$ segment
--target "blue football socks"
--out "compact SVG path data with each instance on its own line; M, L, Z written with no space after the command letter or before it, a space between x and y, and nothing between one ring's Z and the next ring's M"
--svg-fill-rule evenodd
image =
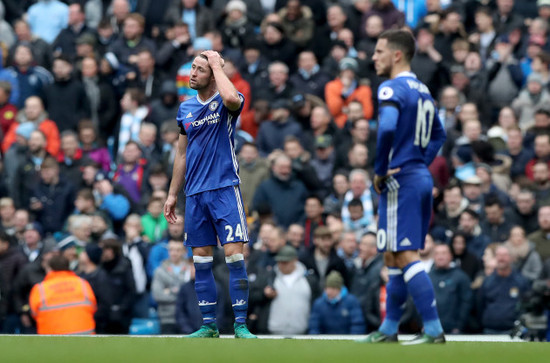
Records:
M424 332L428 335L434 337L440 335L443 331L438 315L434 292L432 283L428 275L425 271L420 261L416 261L407 265L403 270L403 276L418 312L422 318L424 326Z
M399 321L403 312L403 306L406 300L408 292L407 291L407 287L403 278L403 275L401 270L397 268L389 268L389 281L386 286L386 292L387 296L386 301L386 317L378 330L387 335L392 335L398 333Z
M229 290L236 323L245 323L247 318L248 300L249 290L248 281L243 254L236 254L226 258L226 263L229 269Z
M193 256L193 258L195 269L195 288L204 324L216 323L216 318L217 296L215 280L212 272L213 260L213 256Z

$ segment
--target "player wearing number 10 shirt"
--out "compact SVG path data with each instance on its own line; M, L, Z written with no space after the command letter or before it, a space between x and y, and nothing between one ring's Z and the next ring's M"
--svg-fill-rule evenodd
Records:
M410 63L415 51L415 40L409 32L401 30L391 30L379 35L373 58L377 75L391 78L380 85L378 93L379 105L379 119L375 168L374 188L380 195L378 215L377 247L380 252L384 252L384 261L389 270L390 279L386 287L387 295L386 316L379 330L367 336L363 341L369 343L397 341L398 325L407 296L411 295L424 323L424 333L405 344L434 343L444 343L445 339L438 316L432 284L419 261L418 250L423 248L432 210L432 195L433 181L428 167L445 141L446 136L428 88L411 72Z
M246 324L248 301L248 280L244 262L243 243L248 242L247 225L239 186L238 165L234 150L234 133L237 119L243 107L244 99L227 77L223 70L224 61L216 51L205 51L193 60L190 76L190 87L199 91L197 96L184 102L180 105L176 119L180 128L180 133L170 188L164 211L167 221L171 223L176 223L175 207L177 200L177 195L185 180L186 207L185 212L185 245L192 248L195 271L195 288L203 321L202 327L188 337L195 338L218 338L219 334L216 322L217 298L216 285L212 271L213 263L213 250L219 240L224 248L226 263L229 269L229 288L235 319L235 338L257 338L248 331Z

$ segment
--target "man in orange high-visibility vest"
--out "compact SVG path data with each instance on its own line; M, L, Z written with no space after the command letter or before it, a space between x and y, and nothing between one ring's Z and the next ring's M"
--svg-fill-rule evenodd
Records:
M29 303L32 314L36 321L38 334L95 334L94 314L96 310L96 299L92 289L88 282L78 277L74 272L70 271L68 260L62 256L55 256L47 263L46 270L47 274L44 280L33 287L30 294Z

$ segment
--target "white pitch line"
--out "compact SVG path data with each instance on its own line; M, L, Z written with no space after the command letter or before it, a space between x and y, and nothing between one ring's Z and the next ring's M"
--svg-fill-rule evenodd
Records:
M519 343L526 342L518 338L512 338L508 335L446 335L446 340L450 342L508 342ZM309 340L342 340L340 341L356 340L364 337L364 335L296 335L292 336L276 335L258 335L259 339L273 340L282 339ZM184 335L70 335L70 337L87 338L127 337L132 338L154 338L158 339L167 338L184 338ZM35 337L38 335L12 335L0 334L0 337L19 337L23 339L26 337ZM415 335L399 335L400 341L404 341L412 339ZM221 335L220 338L225 339L234 339L234 335ZM43 335L43 337L61 337L58 335Z

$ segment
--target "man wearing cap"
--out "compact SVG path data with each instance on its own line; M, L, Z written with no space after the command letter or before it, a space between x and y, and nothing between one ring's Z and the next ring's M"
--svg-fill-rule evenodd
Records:
M346 57L339 61L339 68L340 72L338 77L334 80L327 83L325 89L325 98L327 105L334 120L338 127L342 128L345 124L347 117L344 109L350 102L355 100L361 102L363 109L363 116L367 119L371 119L373 115L372 92L369 86L360 84L357 79L358 64L355 59Z
M257 326L258 333L264 333L292 335L306 333L311 306L314 300L318 296L320 291L317 279L315 275L307 271L304 265L298 261L298 255L295 248L287 245L281 248L275 257L276 264L275 268L259 273L255 282L251 284L251 303L254 307L253 314L258 317Z
M74 3L69 6L68 22L67 27L62 30L57 36L52 45L54 55L58 55L62 54L68 56L74 56L76 52L75 46L77 39L85 34L91 34L92 30L88 28L85 22L85 15L81 3Z
M325 285L324 294L315 301L313 305L309 322L309 334L365 334L365 323L362 311L359 302L355 296L349 293L347 289L344 285L344 280L338 271L333 271L327 276Z

